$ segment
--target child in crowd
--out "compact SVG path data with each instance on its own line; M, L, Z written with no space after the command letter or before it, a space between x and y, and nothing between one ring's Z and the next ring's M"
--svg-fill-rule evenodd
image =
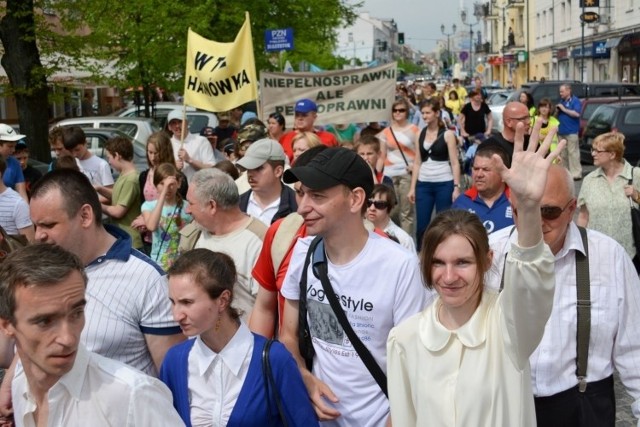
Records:
M178 191L182 177L174 164L164 163L156 167L154 171L153 180L158 192L158 199L144 202L141 208L146 228L153 233L150 257L161 265L163 269L168 270L178 256L179 233L181 229L192 221L192 216L184 211L184 203Z
M140 213L141 197L137 171L133 162L133 144L129 139L122 137L114 137L107 141L105 147L109 163L119 174L118 179L113 187L110 204L102 204L103 213L112 218L113 222L130 235L132 239L132 246L137 249L142 248L142 241L140 233L130 225L133 221Z
M373 172L375 184L383 184L393 188L393 182L391 178L383 174L383 170L377 170L376 166L381 156L380 140L376 136L370 135L363 135L358 141L355 146L354 149L358 155L362 157L371 167Z
M104 197L109 198L114 182L110 167L106 161L95 155L88 149L85 132L78 126L63 127L62 134L64 149L74 156L78 161L80 169L89 179L99 193Z

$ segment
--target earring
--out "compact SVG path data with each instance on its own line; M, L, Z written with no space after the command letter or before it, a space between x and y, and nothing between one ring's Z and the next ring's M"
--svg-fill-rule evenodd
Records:
M214 331L217 332L219 331L221 323L221 318L222 316L220 312L219 315L215 325Z

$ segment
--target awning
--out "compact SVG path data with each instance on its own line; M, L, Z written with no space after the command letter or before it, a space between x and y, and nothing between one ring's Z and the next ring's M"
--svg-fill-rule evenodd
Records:
M616 48L620 43L622 39L622 37L616 37L608 39L604 47L607 48Z

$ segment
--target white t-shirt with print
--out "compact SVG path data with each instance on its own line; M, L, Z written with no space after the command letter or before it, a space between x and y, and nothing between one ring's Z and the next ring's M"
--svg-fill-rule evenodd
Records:
M328 275L333 288L354 330L372 354L382 369L386 372L386 343L389 331L404 319L422 310L426 304L427 292L423 286L419 270L417 257L393 241L370 232L368 241L355 259L344 265L335 265L328 261ZM329 386L340 400L333 405L342 415L334 422L325 422L322 426L358 426L363 427L384 426L389 413L388 401L347 338L329 304L320 282L309 269L307 277L307 304L310 329L316 354L313 366L314 375ZM298 240L294 249L290 264L281 292L287 299L299 300L299 284L306 254L313 237Z
M108 162L97 156L92 154L89 158L82 160L78 159L81 171L87 176L93 185L106 186L110 186L114 184L112 173Z

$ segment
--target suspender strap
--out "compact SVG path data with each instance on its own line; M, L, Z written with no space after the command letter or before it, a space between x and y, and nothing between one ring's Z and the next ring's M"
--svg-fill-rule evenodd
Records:
M344 312L328 278L328 268L323 244L321 242L314 251L313 256L313 264L314 272L318 275L331 307L339 322L354 348L384 394L388 397L387 386L387 379L385 374L376 361L373 356L354 331Z
M578 227L582 238L585 254L575 251L576 263L577 315L577 348L576 373L579 383L579 392L585 392L587 385L586 378L588 362L588 352L590 336L591 316L590 283L588 256L588 245L586 228Z

